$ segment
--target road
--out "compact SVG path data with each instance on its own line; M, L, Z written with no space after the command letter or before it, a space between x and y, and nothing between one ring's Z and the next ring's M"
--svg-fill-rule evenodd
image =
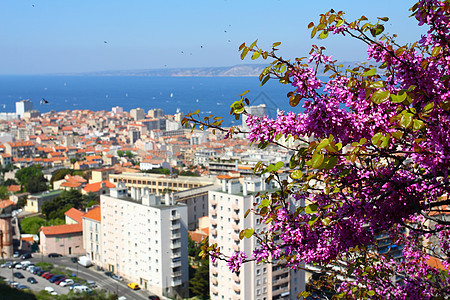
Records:
M95 267L86 268L78 264L71 261L70 257L62 257L54 258L42 257L39 253L35 253L31 259L26 259L35 264L39 262L44 262L51 263L56 266L64 267L72 272L82 279L95 281L98 288L103 289L111 293L116 293L120 296L124 296L128 299L148 299L149 294L147 291L139 290L134 291L127 287L127 282L120 282L105 275L103 271L99 271L95 270ZM23 279L14 278L15 281L28 286L34 291L39 291L43 289L47 286L53 287L58 294L66 293L70 290L65 287L61 287L58 285L50 283L44 278L34 275L24 270L14 270L14 272L19 271L26 277ZM10 280L12 276L12 272L11 269L5 268L0 268L0 275ZM26 278L33 277L38 281L38 284L33 284L26 282ZM19 261L20 259L16 258L14 260ZM6 261L13 261L12 259Z

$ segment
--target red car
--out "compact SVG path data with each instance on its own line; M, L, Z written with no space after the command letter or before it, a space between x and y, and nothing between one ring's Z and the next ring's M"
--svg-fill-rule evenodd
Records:
M47 274L44 276L42 276L46 279L49 279L53 276L55 275L53 274L49 273Z
M63 277L59 279L54 282L54 283L58 285L63 281L67 279L66 277Z
M45 272L41 274L42 275L40 276L46 278L44 277L51 273L48 272Z

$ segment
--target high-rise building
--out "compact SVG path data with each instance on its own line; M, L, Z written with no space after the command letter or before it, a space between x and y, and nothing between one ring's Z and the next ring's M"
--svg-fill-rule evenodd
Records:
M247 228L253 228L257 231L265 230L267 225L259 223L259 216L250 213L245 219L244 215L248 209L254 208L254 203L258 203L260 200L257 194L270 188L262 178L251 177L243 179L241 185L240 178L223 175L217 176L222 182L222 189L209 192L210 244L217 243L220 247L222 252L226 254L242 251L249 255L258 246L256 238L244 239L239 239L239 232ZM215 263L210 262L210 299L230 299L235 300L244 299L266 300L271 299L297 299L297 295L305 289L305 271L296 271L288 269L281 265L250 262L244 263L238 273L232 273L229 269L226 262L217 259Z
M164 117L164 114L162 109L150 109L148 112L149 117L152 118L156 119Z
M175 204L173 200L150 194L149 189L140 189L132 188L130 198L126 188L122 183L110 190L110 195L101 195L101 206L102 264L105 269L125 277L129 280L138 283L142 289L148 290L157 295L173 298L184 298L188 296L188 261L187 206L182 204Z
M15 103L16 105L16 114L20 117L22 117L25 112L32 111L33 109L33 103L29 100L22 100L20 101Z
M141 108L130 109L130 116L136 121L140 120L145 119L145 111Z

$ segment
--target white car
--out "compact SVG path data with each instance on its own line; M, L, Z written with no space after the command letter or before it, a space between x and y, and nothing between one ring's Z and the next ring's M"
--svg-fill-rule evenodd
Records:
M16 264L15 267L17 269L23 269L23 265L19 263L20 264Z
M52 287L45 287L45 289L44 290L50 293L55 291L54 290Z
M127 298L125 296L121 296L116 300L126 300Z
M71 285L75 283L74 282L72 279L66 279L59 284L59 285L64 287L65 286Z

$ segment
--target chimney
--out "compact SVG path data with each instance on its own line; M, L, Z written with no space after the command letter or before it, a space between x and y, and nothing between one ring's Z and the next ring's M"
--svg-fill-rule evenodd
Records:
M223 179L222 180L222 192L227 192L227 180Z
M245 180L243 183L243 195L246 196L248 195L247 187L247 183Z

